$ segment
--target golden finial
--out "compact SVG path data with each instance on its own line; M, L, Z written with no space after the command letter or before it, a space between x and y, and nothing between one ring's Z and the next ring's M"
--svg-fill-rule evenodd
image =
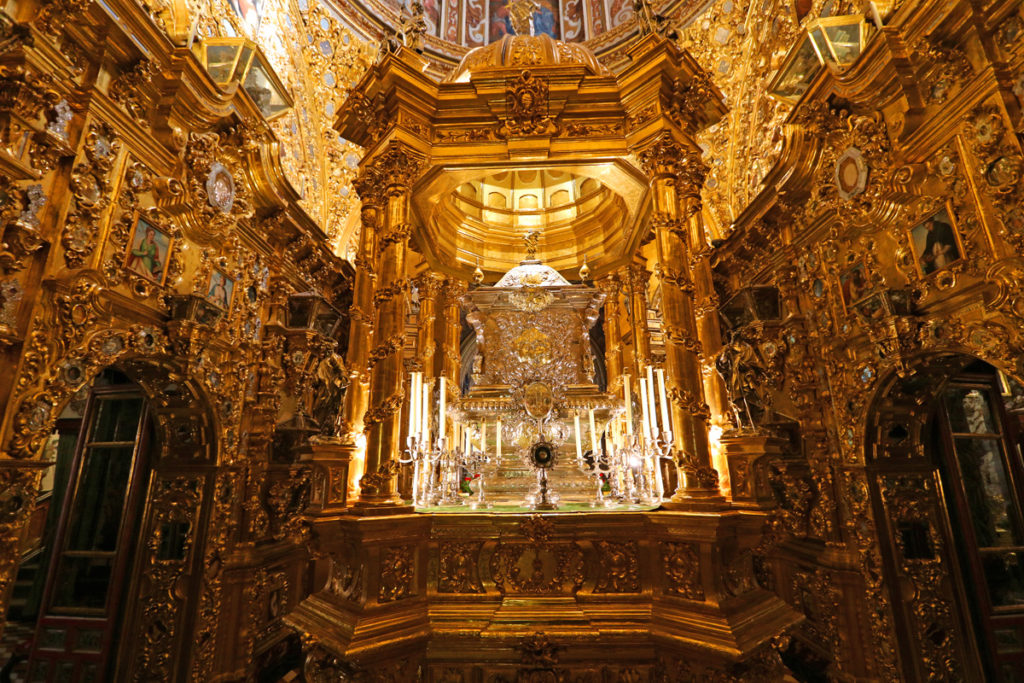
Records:
M476 267L474 271L472 279L474 283L479 285L483 282L484 278L484 274L480 266L480 261L479 256L476 261Z
M534 34L534 23L533 18L534 14L539 8L539 3L535 0L513 0L508 6L508 12L513 29L516 35L525 36Z
M579 276L582 282L586 282L590 277L590 269L587 263L587 256L588 255L584 254L584 260L583 264L579 270Z

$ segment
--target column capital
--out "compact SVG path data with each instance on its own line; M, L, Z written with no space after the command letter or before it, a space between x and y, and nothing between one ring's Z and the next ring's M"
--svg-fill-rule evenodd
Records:
M652 274L644 265L637 263L632 263L624 268L621 272L620 281L628 287L632 291L640 290L645 294Z
M365 224L369 212L376 213L376 205L383 203L383 188L379 171L375 165L364 165L359 170L352 182L353 187L363 203L362 216ZM376 223L375 216L371 220Z
M699 151L678 141L669 132L663 132L654 143L639 153L639 159L642 167L651 180L667 179L672 180L680 191L687 194L699 194L709 169L703 160Z
M595 282L598 290L607 295L606 303L615 301L613 295L618 291L622 284L621 277L617 274L613 273L605 276Z
M448 278L445 282L443 288L445 298L447 304L460 303L460 298L468 292L468 285L465 281L452 278Z
M425 156L407 145L397 142L391 142L384 150L373 158L370 163L381 186L385 188L388 195L406 192L418 178L425 164Z
M436 299L443 290L446 282L445 277L441 274L434 271L425 271L414 278L413 283L418 290L420 299Z

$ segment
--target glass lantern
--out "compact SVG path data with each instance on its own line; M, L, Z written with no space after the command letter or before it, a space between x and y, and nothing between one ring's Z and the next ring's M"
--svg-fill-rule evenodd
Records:
M242 87L268 121L279 117L292 107L293 102L259 47L254 41L239 37L224 37L206 39L197 49L200 60L214 81L223 87L235 83Z
M818 55L815 47L809 35L804 34L802 39L790 52L770 84L768 90L769 94L774 98L793 105L800 99L822 67L822 63Z
M808 23L807 29L815 51L822 64L839 71L845 70L859 57L864 48L867 36L868 25L862 15L847 15L814 19Z

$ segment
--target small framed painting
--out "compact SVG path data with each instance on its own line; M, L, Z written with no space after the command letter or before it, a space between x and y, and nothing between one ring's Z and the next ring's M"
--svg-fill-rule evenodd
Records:
M166 267L174 240L169 233L157 226L149 220L140 216L136 216L125 261L125 268L130 271L162 286L166 277Z
M948 207L944 207L930 215L909 230L910 237L916 262L922 277L928 277L946 269L963 258L963 251L956 226Z
M868 294L870 290L870 284L864 263L858 262L842 274L839 279L843 304L845 309L848 310L857 302Z
M230 308L233 292L234 280L226 275L218 269L214 269L211 275L206 298L209 302L222 309L226 310Z

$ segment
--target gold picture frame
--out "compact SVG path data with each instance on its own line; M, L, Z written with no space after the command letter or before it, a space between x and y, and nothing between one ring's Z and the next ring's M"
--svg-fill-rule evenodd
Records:
M126 270L161 286L165 283L167 275L167 266L176 241L171 233L148 217L136 211L132 220L132 228L127 247L123 265Z
M964 250L955 215L951 205L946 202L907 230L914 262L920 277L926 279L936 276L964 259Z

